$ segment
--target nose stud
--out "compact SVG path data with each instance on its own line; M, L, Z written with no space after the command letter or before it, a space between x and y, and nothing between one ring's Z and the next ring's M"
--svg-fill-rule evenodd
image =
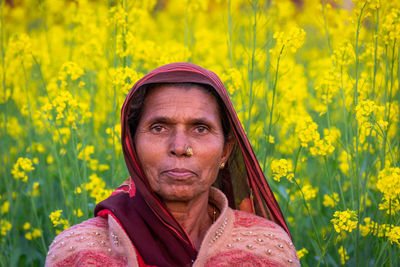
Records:
M189 146L186 150L185 154L187 155L185 156L191 157L193 154L193 149L190 147Z

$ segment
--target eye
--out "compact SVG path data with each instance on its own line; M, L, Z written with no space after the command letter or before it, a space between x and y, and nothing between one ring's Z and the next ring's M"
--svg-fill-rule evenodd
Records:
M198 125L200 126L196 126L195 131L200 134L206 133L208 131L208 127L207 127L203 125Z
M160 125L153 125L150 130L152 131L150 132L157 133L161 133L166 129L162 126Z

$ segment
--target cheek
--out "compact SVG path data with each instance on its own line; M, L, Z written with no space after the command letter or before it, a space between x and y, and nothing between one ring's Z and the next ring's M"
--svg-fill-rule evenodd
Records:
M202 149L198 154L199 164L199 168L201 168L203 179L204 179L204 183L211 184L214 182L217 177L219 170L219 166L222 154L222 148L219 144L215 144L211 146L198 146L202 148Z
M161 160L160 156L161 154L159 146L153 142L149 142L147 138L141 138L140 136L135 138L136 148L136 152L143 171L151 186L155 185L155 177L157 177L157 165Z

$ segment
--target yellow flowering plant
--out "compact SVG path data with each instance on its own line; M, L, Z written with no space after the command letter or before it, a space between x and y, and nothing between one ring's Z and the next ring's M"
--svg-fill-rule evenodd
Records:
M48 245L57 233L92 216L94 206L109 195L128 176L120 145L120 108L132 85L145 73L162 64L179 61L193 62L217 73L223 81L265 174L287 219L301 263L305 266L332 265L368 266L372 262L377 266L399 266L400 176L400 103L399 80L400 2L375 0L321 1L200 0L70 1L31 0L27 1L1 1L0 6L0 82L0 265L8 266L22 260L28 265L44 265Z

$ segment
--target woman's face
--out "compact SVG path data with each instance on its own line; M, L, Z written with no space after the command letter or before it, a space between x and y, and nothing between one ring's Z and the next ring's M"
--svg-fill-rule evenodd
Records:
M233 137L225 143L218 107L215 97L195 85L188 89L169 85L156 88L149 92L145 99L141 117L134 137L136 150L138 156L146 177L153 191L159 195L164 201L169 202L181 201L185 202L190 201L202 196L208 196L209 189L217 177L221 163L226 162L233 147ZM194 154L189 157L186 153L188 147L192 148Z

